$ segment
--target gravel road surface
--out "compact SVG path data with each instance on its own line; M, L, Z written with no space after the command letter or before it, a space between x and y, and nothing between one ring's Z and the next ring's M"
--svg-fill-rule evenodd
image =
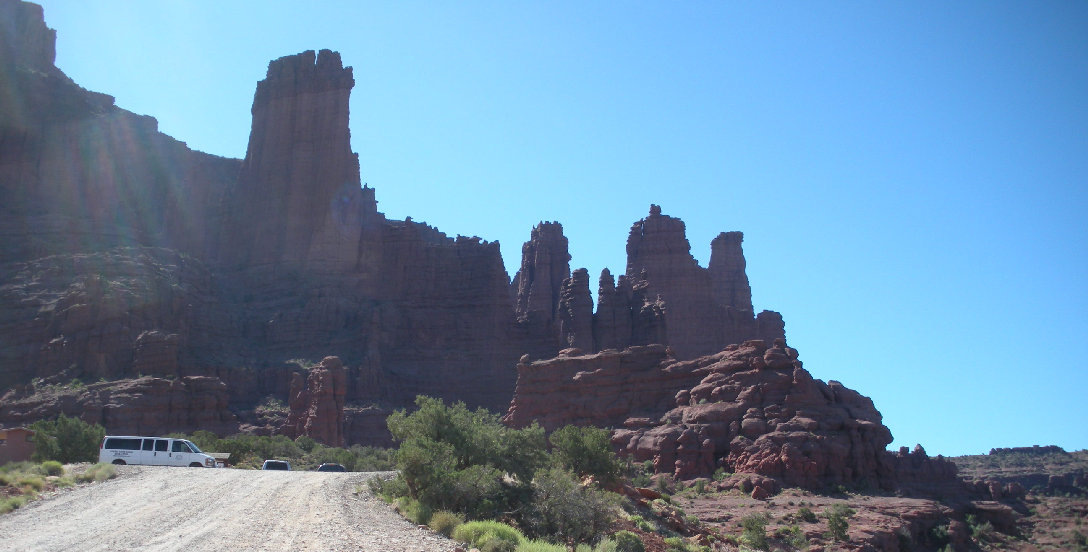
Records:
M62 551L111 551L138 550L152 552L177 551L286 551L451 552L457 543L418 527L400 517L387 505L371 495L364 484L374 473L340 473L290 472L138 466L119 466L117 479L56 493L0 518L0 550L33 552Z

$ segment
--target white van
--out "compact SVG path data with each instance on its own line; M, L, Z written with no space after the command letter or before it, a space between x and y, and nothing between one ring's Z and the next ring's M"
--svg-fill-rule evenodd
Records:
M195 444L187 440L162 437L118 436L105 436L100 448L99 462L121 465L129 464L202 467L216 468L215 458L203 453Z

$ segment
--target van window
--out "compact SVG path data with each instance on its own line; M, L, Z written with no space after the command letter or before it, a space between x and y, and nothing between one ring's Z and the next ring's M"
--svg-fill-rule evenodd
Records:
M142 450L145 451L151 451L153 450L154 440L152 439L144 439L143 441Z
M140 450L141 443L141 439L137 438L108 438L103 448L107 449L128 450Z
M188 453L192 452L191 450L184 441L176 440L173 443L171 452L177 452Z
M155 451L160 452L168 452L168 441L164 439L160 439L155 441Z

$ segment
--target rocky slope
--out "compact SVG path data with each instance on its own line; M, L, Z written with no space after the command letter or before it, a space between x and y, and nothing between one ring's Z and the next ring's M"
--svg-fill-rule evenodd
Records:
M155 119L118 108L110 96L82 89L54 65L55 37L38 5L12 0L0 0L0 275L0 396L6 396L0 424L21 423L33 416L95 412L100 399L76 383L123 389L148 376L166 381L148 387L146 398L110 402L111 418L87 413L84 418L151 433L205 429L203 415L148 418L149 408L183 408L184 378L203 378L223 396L202 405L222 430L301 433L348 442L385 443L381 416L422 393L500 410L510 403L519 357L548 358L573 345L588 351L657 343L675 346L675 354L684 359L748 339L783 337L783 323L776 313L753 314L738 232L720 236L708 269L700 268L690 256L682 222L654 208L632 231L625 275L601 274L594 313L588 272L572 269L560 223L543 223L531 231L517 276L510 281L497 244L475 237L451 236L418 221L387 219L377 208L377 190L361 186L358 156L351 151L348 102L354 83L353 72L333 50L310 51L273 60L255 90L250 138L245 159L226 159L198 152L158 131ZM313 367L327 355L339 358L344 370L343 392L306 397ZM267 401L299 405L300 412L335 413L331 421L300 419L301 413L257 415L257 405Z
M717 470L766 476L754 485L769 493L783 487L821 489L842 485L866 485L886 489L958 493L963 489L954 465L941 458L929 458L921 447L892 453L885 450L892 437L871 400L835 381L827 383L813 378L802 366L797 352L778 338L771 347L760 339L729 346L717 354L682 362L673 357L672 349L661 345L634 347L588 355L569 349L555 359L534 362L522 359L514 398L503 421L518 427L536 421L550 431L567 424L613 427L612 445L637 462L651 461L655 471L681 479L708 477Z

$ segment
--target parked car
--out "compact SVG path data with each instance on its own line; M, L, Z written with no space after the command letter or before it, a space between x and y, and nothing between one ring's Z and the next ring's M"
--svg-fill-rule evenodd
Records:
M272 459L263 461L261 469L264 470L269 470L290 471L291 467L288 461L278 460L270 460Z
M120 436L105 436L100 446L99 462L120 465L128 464L203 467L216 468L216 459L202 452L193 442L187 440L162 437Z
M323 463L318 467L316 471L323 472L347 472L346 468L342 465L337 463Z

